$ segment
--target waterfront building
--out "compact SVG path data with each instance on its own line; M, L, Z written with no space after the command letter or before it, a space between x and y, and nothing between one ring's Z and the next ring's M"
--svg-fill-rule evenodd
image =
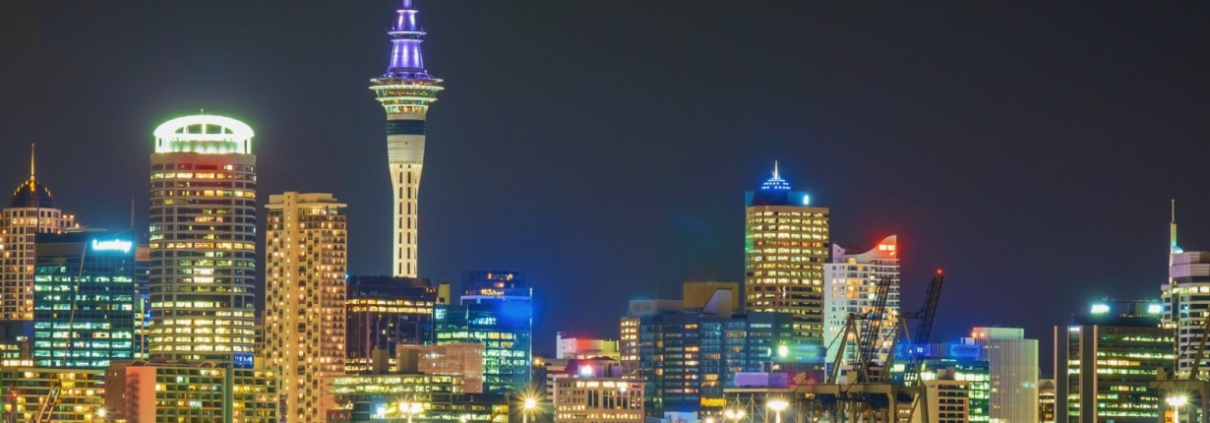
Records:
M1054 327L1055 345L1054 363L1057 376L1052 393L1053 420L1062 423L1150 423L1163 419L1161 392L1150 386L1162 371L1168 373L1176 357L1173 349L1175 334L1169 329L1161 327L1163 304L1155 301L1107 300L1093 303L1088 313L1073 315L1070 325Z
M1019 328L985 327L974 327L969 338L963 338L962 344L979 347L979 359L988 361L991 386L988 415L992 423L1004 422L1037 423L1038 395L1037 391L1038 377L1038 340L1024 338L1024 330Z
M422 344L433 339L432 316L438 293L428 279L381 276L364 276L350 275L347 284L346 319L347 342L345 366L348 373L355 373L365 371L373 367L372 359L374 350L385 350L390 361L386 367L393 366L397 345Z
M31 145L30 177L16 188L7 207L0 211L0 340L28 339L32 330L32 322L34 318L34 296L35 252L36 234L55 234L78 228L74 215L64 213L58 208L49 188L36 179L34 154Z
M114 362L104 373L104 393L96 398L102 398L108 414L106 421L125 421L131 423L172 422L261 423L279 423L279 396L277 392L277 372L268 370L261 364L264 360L237 361L232 367L215 365L209 362L195 364L179 362Z
M879 284L885 281L888 285L885 306L885 318L876 321L862 320L859 327L861 331L878 330L877 342L882 345L878 348L879 363L885 363L899 315L900 272L897 237L892 235L879 241L875 247L866 251L832 245L832 260L825 266L824 301L824 315L825 319L824 342L828 349L826 357L830 365L845 365L857 360L856 339L839 340L849 316L866 316L874 312L876 294ZM848 343L841 363L831 363L843 342Z
M347 250L347 217L344 212L346 205L340 203L330 194L288 192L269 197L266 237L266 266L265 351L270 367L280 371L278 391L284 401L283 416L288 423L321 423L329 410L336 406L328 384L333 376L345 374L345 326Z
M134 359L135 311L135 283L137 268L135 243L128 233L79 232L64 234L39 234L36 239L35 308L33 343L34 366L59 369L106 369L112 360L127 361Z
M411 0L404 0L393 25L388 33L392 43L391 57L386 73L371 80L371 87L386 113L387 152L393 192L393 256L392 275L399 277L416 277L418 257L418 202L425 150L427 114L430 104L437 100L437 93L443 89L442 80L429 75L424 63L421 46L426 33L420 26L417 19L418 11Z
M794 329L801 343L823 345L824 317L824 268L830 254L829 209L813 205L805 192L792 190L791 185L781 177L776 163L771 177L756 190L746 194L745 239L745 311L750 312L767 312L788 313L795 318Z
M210 115L194 115L171 120L156 128L154 151L151 157L150 228L149 234L151 307L154 311L150 328L149 357L176 361L210 361L221 364L251 359L256 341L255 282L257 251L256 156L252 154L253 131L248 125L234 119Z

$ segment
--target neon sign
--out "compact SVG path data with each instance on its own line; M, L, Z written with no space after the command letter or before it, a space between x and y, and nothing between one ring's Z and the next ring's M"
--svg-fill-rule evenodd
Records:
M129 252L133 246L133 242L124 240L114 240L100 241L95 239L91 241L91 248L95 251L116 251Z

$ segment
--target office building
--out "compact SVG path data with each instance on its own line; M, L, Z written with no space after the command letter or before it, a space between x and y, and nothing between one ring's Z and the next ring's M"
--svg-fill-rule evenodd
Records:
M1052 394L1054 421L1064 423L1137 423L1158 421L1162 418L1161 393L1150 386L1162 369L1169 372L1175 357L1174 349L1175 333L1160 326L1164 308L1160 302L1150 301L1107 300L1091 304L1089 312L1073 316L1070 325L1054 327L1055 344L1054 363L1057 375Z
M554 397L554 422L580 423L616 422L621 423L643 423L646 418L644 411L643 382L628 380L617 377L577 376L557 379Z
M619 337L620 362L622 363L625 379L640 379L640 343L639 328L642 315L656 315L666 312L678 312L684 309L682 300L631 300L629 304L628 314L620 318L619 324L620 328Z
M320 423L335 403L328 386L331 377L344 374L346 350L345 325L347 253L347 217L344 213L345 204L340 203L330 194L286 192L269 198L266 237L266 265L265 352L271 368L280 369L279 393L284 400L285 421L289 423Z
M830 253L829 212L827 208L812 205L809 197L805 192L793 191L790 184L780 176L779 170L775 164L772 177L756 190L746 194L745 275L745 311L750 312L774 312L791 314L795 320L795 331L801 342L823 345L824 318L824 268Z
M151 307L154 311L150 329L149 356L174 361L211 361L222 364L251 358L256 341L255 284L257 243L256 220L256 156L252 154L253 130L247 125L234 119L210 115L194 115L171 120L156 128L154 151L151 157L150 228L149 234Z
M989 362L991 389L988 414L991 422L996 423L1006 422L1037 423L1038 395L1037 391L1038 375L1038 340L1024 338L1024 330L1019 328L974 327L970 338L963 338L963 345L979 346L979 359Z
M35 238L37 234L54 234L78 227L74 216L63 212L57 207L50 190L36 179L34 158L31 146L30 177L16 188L7 207L0 211L0 339L11 340L29 337L34 317Z
M731 292L732 303L731 308L734 312L739 313L742 309L741 301L744 296L739 283L733 282L707 281L702 282L693 281L682 284L682 290L683 306L690 309L706 307L708 302L713 298L716 291L721 290L726 290Z
M398 345L411 344L422 344L433 339L432 316L438 293L428 279L381 276L362 276L350 275L347 284L346 319L347 342L345 368L350 373L365 371L372 367L373 351L378 350L387 351L390 362L387 367L392 366Z
M1167 283L1162 286L1163 319L1162 325L1177 334L1176 347L1178 358L1175 372L1178 377L1185 377L1190 370L1202 336L1202 327L1210 311L1210 252L1200 251L1185 251L1177 244L1177 226L1175 222L1175 210L1170 229L1169 273ZM1203 367L1198 377L1204 378L1210 375L1210 369Z
M58 423L102 423L106 413L103 394L105 390L102 369L56 369L36 367L0 367L0 389L3 400L3 421L33 422L40 409L51 396L52 390L58 389L59 394L45 416L46 420Z
M992 389L990 363L982 357L982 347L974 344L952 343L937 343L918 346L913 354L920 373L920 380L950 379L967 383L964 389L968 400L965 406L967 418L970 422L990 422L990 400ZM907 359L896 361L891 371L892 379L899 381L903 380L903 374L907 367Z
M857 339L838 340L850 316L866 316L874 311L879 283L887 283L887 290L883 320L863 320L859 322L859 331L878 330L877 342L881 345L878 350L878 362L885 363L890 346L890 339L894 334L899 316L900 273L897 237L893 235L880 240L875 247L867 251L862 251L837 245L832 245L832 259L825 267L824 300L825 316L824 342L828 348L826 357L830 364L843 366L857 359ZM848 342L841 363L831 363L840 347L842 342Z
M602 357L607 357L616 360L620 360L620 353L618 349L618 341L605 339L594 339L578 337L569 337L567 332L558 332L556 335L556 358L563 359L584 359Z
M1039 384L1039 423L1054 423L1056 418L1056 385L1054 379L1040 379Z
M509 421L509 403L505 395L478 394L462 392L463 384L459 376L421 373L416 366L416 361L401 359L403 367L391 372L380 368L358 375L339 376L333 379L332 384L338 406L327 413L327 422L334 423L402 422L414 419L419 421L470 422L504 423ZM400 357L418 352L401 345Z
M434 311L435 343L441 345L475 342L484 344L483 387L485 393L501 394L524 391L530 387L531 381L532 303L528 301L501 301L482 298L469 300L465 296L461 305L437 305Z
M107 421L125 421L131 423L170 422L279 423L279 397L277 391L277 372L265 369L260 363L265 360L241 360L233 364L235 368L215 365L209 362L194 364L178 362L114 362L104 373L104 394L96 396L103 399L108 414Z
M134 358L135 306L136 251L133 239L127 234L107 234L100 231L63 234L39 234L36 239L35 310L33 345L34 364L39 367L62 369L106 369L112 360L129 361Z
M421 47L426 32L417 23L418 10L414 8L412 0L404 0L389 33L392 44L391 59L386 73L371 80L371 87L386 113L387 154L393 190L393 260L392 275L399 277L417 277L418 199L426 139L426 119L430 104L437 100L437 93L442 90L442 80L431 76L425 68Z
M483 393L483 380L484 362L486 347L484 343L453 343L441 345L425 345L403 344L397 346L397 357L408 357L408 351L413 351L418 362L415 367L420 372L428 375L447 376L452 376L461 381L461 392L477 394ZM412 367L406 363L401 362L395 368L399 371Z
M135 335L134 339L136 359L148 359L148 346L152 311L151 307L149 287L150 281L150 249L145 243L135 246L135 310L136 314L134 319Z
M951 372L943 372L934 379L920 381L925 391L924 400L925 404L914 413L913 422L946 423L966 423L970 421L969 414L969 396L968 391L970 382L958 380ZM923 418L927 414L927 421Z

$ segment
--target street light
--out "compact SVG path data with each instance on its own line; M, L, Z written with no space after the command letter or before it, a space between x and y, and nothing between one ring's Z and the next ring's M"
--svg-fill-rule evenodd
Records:
M767 402L767 407L772 410L776 413L776 423L781 423L781 413L790 405L785 400L779 399L774 399Z
M523 423L528 423L528 416L537 406L535 397L528 397L524 399L523 408Z
M727 419L731 419L735 423L739 423L740 420L744 418L746 414L743 409L729 409L724 411L724 415Z
M412 423L413 416L419 414L423 412L423 404L416 402L401 401L398 406L398 411L401 413L406 414L408 423Z
M1172 407L1173 413L1173 423L1180 423L1179 416L1179 409L1188 403L1188 398L1183 395L1174 396L1166 398L1167 404Z

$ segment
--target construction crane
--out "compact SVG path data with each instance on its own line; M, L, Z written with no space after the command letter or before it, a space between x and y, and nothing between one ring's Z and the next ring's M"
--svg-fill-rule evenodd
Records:
M941 292L944 282L944 272L938 268L927 289L925 303L919 311L912 313L905 313L904 318L918 318L917 327L914 339L907 337L911 340L908 349L908 363L905 368L904 381L904 386L912 386L918 381L919 375L920 358L919 349L929 343Z

